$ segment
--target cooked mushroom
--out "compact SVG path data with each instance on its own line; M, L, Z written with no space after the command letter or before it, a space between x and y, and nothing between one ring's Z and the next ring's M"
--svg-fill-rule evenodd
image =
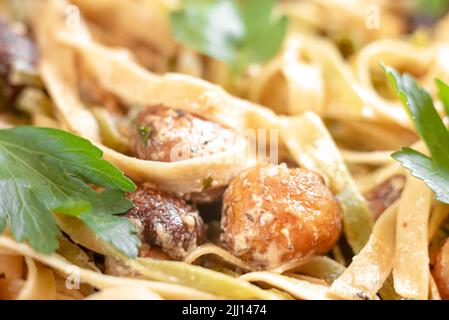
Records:
M197 211L185 201L177 197L164 192L157 191L147 187L139 187L137 191L128 194L128 198L136 205L124 215L133 221L137 226L143 243L151 247L156 246L173 259L180 260L188 254L193 249L204 241L204 225L202 220Z
M233 179L224 195L221 227L222 231L221 239L224 247L233 254L251 264L254 268L263 269L273 268L288 262L302 258L309 254L314 253L320 254L329 251L338 239L341 231L340 210L338 203L319 175L310 171L298 168L290 169L285 165L274 166L261 164L250 169Z

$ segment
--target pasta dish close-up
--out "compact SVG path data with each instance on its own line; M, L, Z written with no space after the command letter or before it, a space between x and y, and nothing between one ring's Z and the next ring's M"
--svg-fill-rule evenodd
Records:
M0 300L449 300L449 1L379 0L0 0Z

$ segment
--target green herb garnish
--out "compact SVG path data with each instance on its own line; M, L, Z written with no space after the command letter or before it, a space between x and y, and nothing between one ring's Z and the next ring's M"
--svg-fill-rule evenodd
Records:
M417 0L416 13L414 14L420 15L424 14L428 16L433 18L437 18L442 16L446 13L447 13L449 6L449 1L447 0Z
M151 138L152 132L152 128L150 127L145 126L141 126L139 129L139 133L140 133L141 140L144 146L147 147L148 143Z
M79 218L101 239L112 244L120 251L130 257L136 257L140 243L136 235L136 228L128 219L116 216L129 210L134 205L125 196L126 191L131 192L135 190L135 184L113 165L102 159L102 152L88 141L70 133L55 129L22 126L11 129L0 130L0 234L7 226L18 241L27 241L36 250L47 254L55 251L58 246L58 237L61 233L55 221L53 213L68 215ZM92 184L105 191L98 192L93 189Z
M449 114L449 86L441 80L437 79L436 80L436 85L438 89L438 95L445 109L446 116L448 116Z
M182 0L182 9L171 13L171 24L173 36L181 43L204 54L229 64L235 73L239 73L245 70L249 65L266 62L278 52L282 44L287 28L287 17L274 18L272 14L275 0Z
M412 175L424 181L430 189L434 191L436 195L436 199L445 203L449 203L449 132L439 115L434 105L430 94L424 89L418 86L413 77L407 74L401 75L395 70L389 67L385 67L386 74L406 108L414 123L417 131L429 150L431 157L425 155L406 146L391 156L395 159L400 162L402 166L410 170ZM440 97L444 97L448 95L447 91L448 87L439 80Z
M208 177L202 180L203 191L207 190L211 188L214 180L212 176L210 174Z

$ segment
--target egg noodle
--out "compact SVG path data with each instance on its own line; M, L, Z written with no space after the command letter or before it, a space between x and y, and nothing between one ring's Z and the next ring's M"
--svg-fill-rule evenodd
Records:
M446 27L449 18L442 18L431 31L408 33L404 15L411 10L409 1L346 0L276 1L275 12L289 18L287 33L280 51L268 63L250 66L243 76L236 77L225 63L202 55L178 43L170 33L170 13L181 5L177 0L46 0L23 2L21 10L39 49L39 75L51 100L51 115L34 111L31 118L34 126L60 128L86 138L103 151L104 157L137 183L149 183L166 192L176 194L200 193L204 188L204 177L213 176L213 188L225 188L234 177L263 159L247 152L250 142L246 135L239 135L230 148L216 153L179 161L167 162L139 159L131 155L117 124L130 114L135 114L152 105L161 105L202 117L239 133L264 130L264 136L279 132L276 141L268 139L271 154L291 166L304 168L318 173L340 204L342 220L342 238L327 255L313 252L272 268L260 269L228 251L212 240L193 249L181 261L161 260L150 257L128 258L73 217L56 216L59 228L64 232L57 251L49 255L37 252L26 243L17 242L7 229L0 237L0 299L354 299L441 299L438 280L431 271L446 235L443 230L449 213L449 207L435 200L431 190L392 159L391 153L409 145L426 152L403 105L391 90L379 62L412 75L436 97L435 77L449 82L449 34ZM113 259L124 272L107 272L94 260L94 255ZM98 91L99 101L87 102L78 86L81 81L89 81L91 92ZM108 96L119 100L126 111L117 114L107 107ZM0 128L9 128L17 124L6 114L0 114ZM10 8L2 5L5 16ZM209 234L215 229L209 224Z

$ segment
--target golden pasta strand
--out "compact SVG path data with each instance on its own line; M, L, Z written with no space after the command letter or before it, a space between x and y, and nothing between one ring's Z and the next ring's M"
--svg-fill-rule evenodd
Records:
M56 300L56 286L53 271L46 267L37 263L29 256L25 256L25 259L28 269L27 279L24 285L17 298L19 300Z
M393 267L395 247L395 231L396 215L398 208L398 201L385 211L377 221L373 229L373 231L368 242L358 255L353 258L353 261L342 275L334 281L329 292L331 296L347 299L374 299L388 277Z
M324 285L315 284L308 281L301 280L277 274L269 272L252 272L254 273L249 273L242 276L238 279L244 280L250 282L261 282L266 283L276 288L284 291L298 299L307 300L327 300L331 299L327 295L328 287Z
M432 199L432 192L422 181L409 175L403 192L399 204L396 227L396 240L395 259L393 272L394 284L395 289L398 294L406 298L413 299L427 299L429 288L429 267L428 244L428 223L430 210Z

